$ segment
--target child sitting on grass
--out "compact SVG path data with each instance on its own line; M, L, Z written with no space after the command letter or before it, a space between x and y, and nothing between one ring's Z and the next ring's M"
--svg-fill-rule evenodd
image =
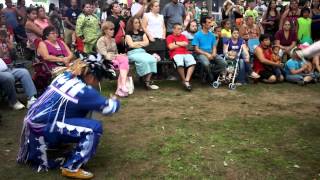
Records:
M310 68L308 64L309 63L304 62L302 59L297 56L296 51L300 50L302 49L297 48L293 50L291 56L292 58L287 61L285 65L285 69L286 79L287 81L297 83L301 85L303 85L312 81L313 79L312 75L309 73Z
M281 63L281 59L279 55L280 47L281 46L274 45L272 48L272 57L271 61L276 62L274 63L279 63L279 64ZM272 70L278 79L280 78L282 74L282 70L281 69L283 68L270 66L271 69L272 67Z

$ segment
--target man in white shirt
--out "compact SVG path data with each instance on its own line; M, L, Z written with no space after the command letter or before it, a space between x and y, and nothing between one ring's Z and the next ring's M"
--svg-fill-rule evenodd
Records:
M131 7L131 16L136 16L140 18L142 18L143 15L145 11L147 4L146 0L135 0L137 1L133 3Z

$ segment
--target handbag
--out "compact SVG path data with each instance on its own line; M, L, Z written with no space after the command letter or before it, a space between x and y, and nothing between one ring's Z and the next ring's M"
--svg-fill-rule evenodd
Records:
M120 44L124 42L124 35L125 37L124 27L125 25L123 21L120 21L119 26L119 28L114 38L115 38L115 40L116 44Z
M128 90L128 94L133 94L134 90L134 84L132 76L128 76L126 82L126 86Z

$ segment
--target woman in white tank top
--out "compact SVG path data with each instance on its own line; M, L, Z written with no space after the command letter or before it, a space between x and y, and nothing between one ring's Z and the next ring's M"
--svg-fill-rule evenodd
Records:
M149 12L144 14L143 19L143 24L142 22L143 28L143 29L147 35L150 41L154 43L155 39L165 39L166 37L166 32L163 15L160 15L159 12L160 11L159 2L155 0L154 0L152 1L151 1L148 8Z

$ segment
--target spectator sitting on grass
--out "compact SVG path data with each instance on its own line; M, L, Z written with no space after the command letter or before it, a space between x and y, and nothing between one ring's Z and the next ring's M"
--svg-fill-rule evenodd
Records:
M310 70L308 64L302 60L298 55L297 57L296 51L300 50L301 49L297 48L292 51L292 55L291 56L292 58L287 61L285 67L286 79L287 81L297 83L303 85L312 81L313 79L312 75L310 74Z
M285 55L289 56L291 51L297 44L297 35L296 31L292 27L289 20L285 20L283 26L283 28L276 32L275 36L275 40L274 43L280 47L282 51L282 54L287 54Z
M282 63L278 62L273 62L272 59L272 51L271 47L270 36L266 34L267 35L262 34L259 39L260 43L260 45L259 46L255 48L255 53L254 51L255 58L253 62L253 67L254 71L260 75L260 79L264 82L269 83L274 83L278 81L280 81L280 82L284 80L284 78L281 74L277 79L276 73L272 71L273 67L283 67Z
M182 25L177 23L178 24L174 24L173 29L173 34L168 36L167 39L167 45L169 49L170 58L173 59L176 65L179 75L186 90L191 91L192 89L190 82L196 63L195 59L187 49L188 44L188 40L182 33L181 35L182 29ZM187 71L187 72L186 76L185 74L185 67Z

